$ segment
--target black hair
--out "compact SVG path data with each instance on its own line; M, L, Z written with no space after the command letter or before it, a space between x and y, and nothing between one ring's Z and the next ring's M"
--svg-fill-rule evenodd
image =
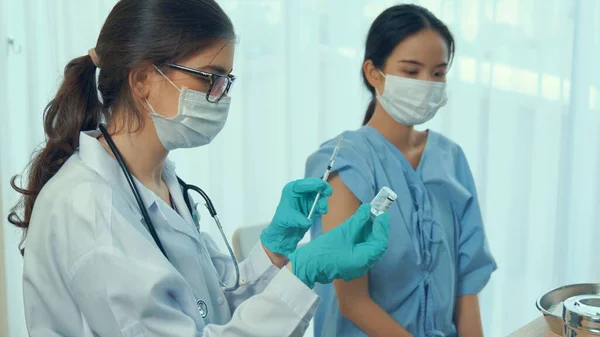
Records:
M143 116L129 83L129 76L132 70L147 62L159 67L182 60L219 41L235 39L234 28L228 16L214 0L119 0L105 21L96 44L94 59L89 55L78 57L69 62L64 69L64 79L56 95L47 105L44 112L44 126L46 142L29 164L26 187L17 187L16 176L11 179L11 186L22 195L17 205L13 208L8 217L9 222L23 230L23 240L20 245L21 253L36 198L43 187L57 172L78 147L80 132L97 129L102 117L109 123L115 117L111 112L117 106L124 107L126 121L141 121ZM96 68L101 68L96 82ZM98 99L98 90L102 100Z
M378 16L370 27L367 37L365 51L364 61L371 60L374 66L381 69L384 67L386 61L397 45L407 38L425 29L432 29L439 33L448 44L450 58L449 64L454 56L455 44L453 36L449 29L446 25L427 9L417 5L411 4L395 5L387 9ZM374 112L376 103L376 94L375 89L369 83L363 70L362 74L364 83L367 89L371 92L372 96L363 121L363 125L367 124L371 118Z

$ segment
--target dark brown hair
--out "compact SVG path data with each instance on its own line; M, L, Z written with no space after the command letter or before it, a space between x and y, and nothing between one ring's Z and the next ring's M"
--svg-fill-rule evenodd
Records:
M432 13L428 10L420 6L411 4L403 4L390 7L380 14L375 20L371 26L367 36L365 51L364 61L371 60L376 68L382 69L386 61L398 44L407 38L416 34L425 29L432 29L439 33L445 40L448 45L450 56L449 64L454 56L455 46L454 39L448 27ZM364 83L367 89L371 92L372 96L363 121L363 125L367 124L371 118L374 112L376 103L376 94L375 90L369 83L363 70L362 74Z
M96 66L89 55L76 58L69 62L64 69L64 79L56 95L45 108L44 115L45 144L33 157L28 167L26 187L19 187L16 182L18 176L11 178L11 186L22 195L17 205L12 208L7 221L24 230L20 248L24 254L24 243L36 198L45 184L53 177L79 146L79 132L97 129L102 118L109 123L114 116L110 112L117 106L126 106L124 110L130 112L126 119L141 121L139 109L129 84L129 75L132 70L148 61L159 67L187 58L217 41L236 39L233 26L229 18L214 0L121 0L113 8L102 28L95 49L98 61L99 74L96 81Z

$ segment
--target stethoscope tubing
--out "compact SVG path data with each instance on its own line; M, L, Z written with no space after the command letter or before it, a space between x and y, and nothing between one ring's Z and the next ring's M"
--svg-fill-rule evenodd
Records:
M107 130L105 125L101 123L99 129L116 159L124 174L137 202L149 232L158 247L167 260L169 260L168 256L156 231L137 187L130 171ZM179 183L181 187L186 205L193 218L194 211L188 192L190 190L194 191L201 195L205 201L205 205L217 225L222 237L225 242L234 266L236 274L236 278L234 286L230 287L226 287L222 281L221 285L227 291L236 291L239 287L240 277L239 266L234 253L227 239L219 219L215 208L211 200L205 192L200 188L194 185L190 185L184 182L181 178L177 177Z

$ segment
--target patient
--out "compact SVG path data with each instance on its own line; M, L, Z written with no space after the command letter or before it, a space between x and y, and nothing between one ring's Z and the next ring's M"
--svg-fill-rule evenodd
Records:
M335 293L329 286L318 285L317 290L324 299L316 317L315 332L316 337L342 336L346 337L365 336L378 337L401 336L483 336L477 295L484 288L496 266L488 247L473 178L465 155L459 145L433 130L417 131L413 126L429 121L446 102L446 74L454 53L454 40L447 26L426 9L413 5L399 5L387 9L375 20L368 33L363 68L364 83L373 96L364 120L364 126L355 131L347 131L330 180L334 193L329 199L329 213L321 219L317 219L312 231L312 238L341 224L363 203L370 202L382 186L389 186L399 197L390 207L390 242L388 250L367 276L350 282L334 282ZM327 142L307 160L306 176L321 176L336 143L334 139Z

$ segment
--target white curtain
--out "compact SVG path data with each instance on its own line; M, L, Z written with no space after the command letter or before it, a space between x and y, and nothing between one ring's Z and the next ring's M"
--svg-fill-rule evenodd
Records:
M600 0L425 0L415 2L428 8L451 26L457 41L457 54L450 73L450 102L428 126L443 133L463 146L475 175L491 248L500 267L480 297L486 336L504 336L538 316L534 303L537 297L549 288L575 282L600 281L597 249L600 238L600 25ZM206 189L215 204L230 238L236 228L270 221L285 182L303 176L305 158L323 141L347 129L359 128L368 97L361 84L360 71L366 34L376 15L398 1L370 0L219 0L233 20L239 36L234 73L240 77L232 93L234 102L227 126L211 146L195 150L176 151L172 155L183 178ZM22 171L33 149L42 141L42 110L59 85L62 69L70 59L84 55L94 45L101 25L116 0L0 0L0 163L2 212L5 216L17 197L7 184L11 176ZM3 217L5 265L7 278L9 337L27 336L23 320L21 285L21 259L16 248L21 234L12 228ZM219 235L208 216L203 219L204 230Z

